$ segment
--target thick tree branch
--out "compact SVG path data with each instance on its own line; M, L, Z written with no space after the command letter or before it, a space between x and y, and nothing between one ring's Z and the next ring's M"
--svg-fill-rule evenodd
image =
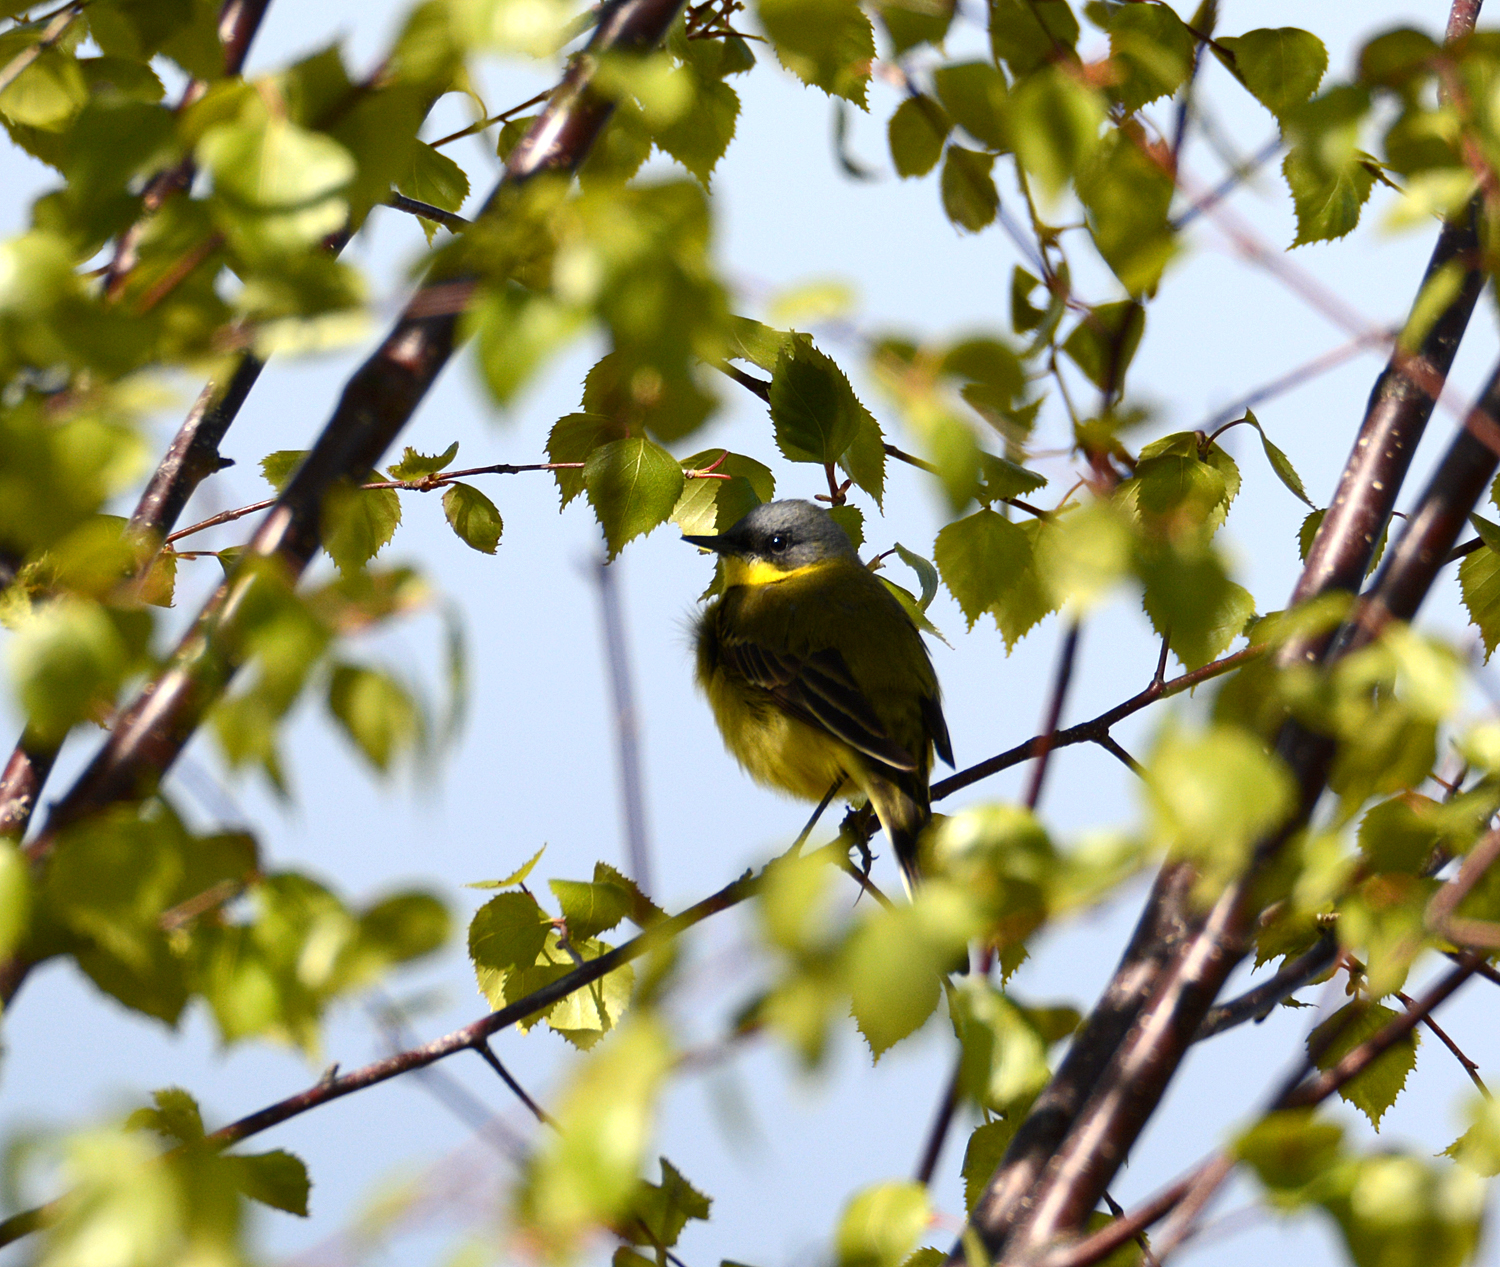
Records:
M1239 891L1216 916L1235 916L1205 934L1184 901L1191 888L1181 863L1164 867L1114 978L1052 1080L1021 1127L974 1213L973 1222L991 1256L1018 1246L1012 1230L1023 1225L1018 1247L1031 1253L1087 1216L1155 1105L1238 955ZM1445 226L1429 263L1424 287L1457 260L1465 270L1460 290L1425 334L1416 357L1396 355L1375 386L1364 422L1293 598L1295 602L1338 588L1355 591L1365 573L1482 286L1476 220L1472 213L1459 224ZM1292 760L1308 806L1322 788L1327 746L1315 744ZM1444 541L1442 554L1425 573L1421 594L1457 537L1443 532L1414 533L1411 523L1402 540ZM1317 658L1322 646L1298 643L1285 656ZM1465 445L1464 462L1493 469L1492 464ZM1087 1121L1075 1120L1086 1102L1094 1109ZM1151 999L1150 1018L1141 1013Z
M1234 1168L1235 1160L1221 1152L1196 1165L1190 1172L1134 1209L1087 1237L1053 1249L1038 1260L1038 1267L1085 1267L1097 1263L1174 1210L1184 1209L1191 1202L1195 1214ZM1329 1098L1419 1025L1427 1021L1433 1011L1483 966L1483 961L1470 954L1452 971L1333 1067L1312 1077L1294 1082L1274 1100L1267 1112L1313 1107ZM1177 1242L1169 1233L1156 1248L1163 1258Z
M390 335L349 381L328 424L248 545L236 571L212 597L166 667L122 713L110 737L76 783L55 807L30 853L41 858L51 850L60 828L108 805L150 794L171 766L214 701L222 694L237 668L237 624L253 592L268 582L268 569L284 582L296 580L320 546L319 516L327 493L370 470L405 424L455 349L457 315L448 309L433 314L426 308L432 291L466 279L432 275L414 295ZM614 0L603 9L587 51L576 57L549 103L511 153L504 175L481 214L492 214L513 188L542 172L571 172L582 162L612 112L612 102L590 90L600 52L651 47L662 38L680 8L679 0ZM10 1001L30 967L22 958L0 965L0 1000Z
M224 465L217 448L261 370L262 362L245 352L225 387L214 381L207 384L146 487L131 518L128 528L153 548L169 532L200 482ZM59 750L56 743L43 742L28 727L0 774L0 836L23 838ZM190 186L195 164L188 158L149 181L142 200L143 214L122 236L104 279L105 294L115 294L135 260L135 247L151 217L167 197ZM239 74L270 0L227 0L220 12L219 30L227 75ZM202 80L192 80L184 92L178 109L196 100L208 87Z
M1200 925L1192 928L1123 1041L1104 1064L1084 1106L1048 1164L1027 1208L1007 1231L1005 1252L1022 1257L1040 1252L1059 1236L1080 1227L1160 1100L1224 980L1243 955L1253 912L1249 904L1254 880L1299 823L1305 822L1325 782L1333 745L1325 736L1313 735L1292 722L1284 727L1277 749L1302 784L1300 814L1270 838L1260 842L1249 874L1228 886ZM1493 476L1499 457L1474 435L1473 412L1491 419L1500 416L1500 368L1496 369L1477 407L1466 420L1396 542L1370 592L1334 638L1329 656L1336 658L1368 645L1392 619L1409 620L1413 617L1471 510Z

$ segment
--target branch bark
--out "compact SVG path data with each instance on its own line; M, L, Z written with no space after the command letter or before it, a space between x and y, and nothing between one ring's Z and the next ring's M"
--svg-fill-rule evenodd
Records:
M1023 1258L1044 1251L1048 1244L1083 1224L1156 1107L1226 977L1243 956L1250 925L1252 884L1311 810L1324 784L1333 752L1333 742L1291 723L1284 727L1277 749L1302 784L1301 814L1258 847L1248 875L1230 885L1178 949L1118 1048L1103 1062L1088 1097L1016 1218L1002 1229L1005 1255ZM1500 459L1476 434L1475 413L1491 420L1500 415L1500 370L1497 366L1480 401L1452 443L1368 594L1333 640L1330 657L1346 655L1370 643L1391 620L1411 620Z
M1051 1239L1082 1224L1159 1100L1238 955L1244 888L1237 885L1204 924L1186 905L1192 877L1183 863L1168 863L1159 875L1136 930L1106 991L1018 1132L973 1212L972 1223L990 1257L1039 1251ZM1463 221L1443 227L1424 278L1424 288L1456 260L1464 270L1461 288L1425 334L1415 357L1397 351L1375 385L1358 436L1292 599L1296 602L1335 589L1358 590L1483 285L1475 206ZM1433 504L1424 533L1411 521L1403 535L1405 569L1395 573L1393 558L1382 575L1390 598L1413 613L1437 566L1413 569L1414 556L1443 539L1441 562L1457 538L1437 529L1452 518ZM1329 756L1326 744L1298 742L1290 756L1308 808L1321 790ZM1455 443L1460 467L1493 469L1493 456L1475 454L1468 427ZM1310 643L1293 646L1287 657L1317 658L1325 647ZM1455 0L1454 33L1461 4L1472 19L1478 8L1471 0ZM1361 620L1380 621L1379 612L1362 610ZM961 1240L949 1261L965 1259ZM1493 405L1494 379L1484 398ZM1450 474L1466 490L1473 483Z

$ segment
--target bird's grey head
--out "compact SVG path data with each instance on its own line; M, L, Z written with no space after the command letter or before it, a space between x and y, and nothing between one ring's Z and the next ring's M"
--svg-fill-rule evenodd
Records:
M684 536L685 541L721 554L765 562L782 571L789 571L837 557L845 557L859 561L852 542L827 511L814 503L801 500L784 500L762 504L751 511L724 533L713 536Z

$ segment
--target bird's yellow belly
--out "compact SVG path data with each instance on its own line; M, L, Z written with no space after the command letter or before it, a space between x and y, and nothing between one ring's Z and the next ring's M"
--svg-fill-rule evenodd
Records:
M756 781L796 797L815 802L821 800L838 780L853 779L843 791L855 793L862 764L850 746L785 714L770 701L757 699L740 683L730 682L722 671L714 671L705 688L727 749Z

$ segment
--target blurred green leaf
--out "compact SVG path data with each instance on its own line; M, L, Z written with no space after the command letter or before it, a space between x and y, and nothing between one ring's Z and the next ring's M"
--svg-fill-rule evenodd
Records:
M640 1181L630 1205L630 1217L621 1221L620 1234L633 1244L656 1247L671 1247L676 1245L688 1220L707 1221L710 1216L711 1199L693 1187L664 1156L659 1159L661 1184Z
M904 99L893 113L887 125L888 142L893 164L898 175L904 178L924 176L936 166L952 124L943 107L931 98L918 94Z
M1278 120L1283 120L1290 111L1308 100L1317 89L1327 68L1328 56L1322 41L1308 31L1295 28L1263 29L1251 30L1240 37L1220 36L1211 49L1219 59Z
M378 670L347 664L335 666L329 682L327 701L329 710L364 757L379 771L388 771L392 761L416 743L421 731L420 716L410 694L391 676Z
M835 1238L839 1267L898 1267L905 1260L933 1215L925 1186L915 1181L891 1181L863 1189L850 1200L841 1216Z
M950 220L959 227L977 233L994 221L999 208L999 196L991 174L994 156L949 144L939 180L944 210Z
M519 1196L518 1217L538 1243L560 1253L572 1249L599 1224L616 1222L637 1192L639 1169L650 1135L659 1088L670 1067L671 1051L662 1025L643 1017L600 1047L575 1072L554 1110L558 1131L543 1137L526 1170Z
M942 66L933 71L933 81L939 98L950 117L985 149L1000 152L1010 149L1005 116L1007 89L1003 75L991 63L976 61Z

